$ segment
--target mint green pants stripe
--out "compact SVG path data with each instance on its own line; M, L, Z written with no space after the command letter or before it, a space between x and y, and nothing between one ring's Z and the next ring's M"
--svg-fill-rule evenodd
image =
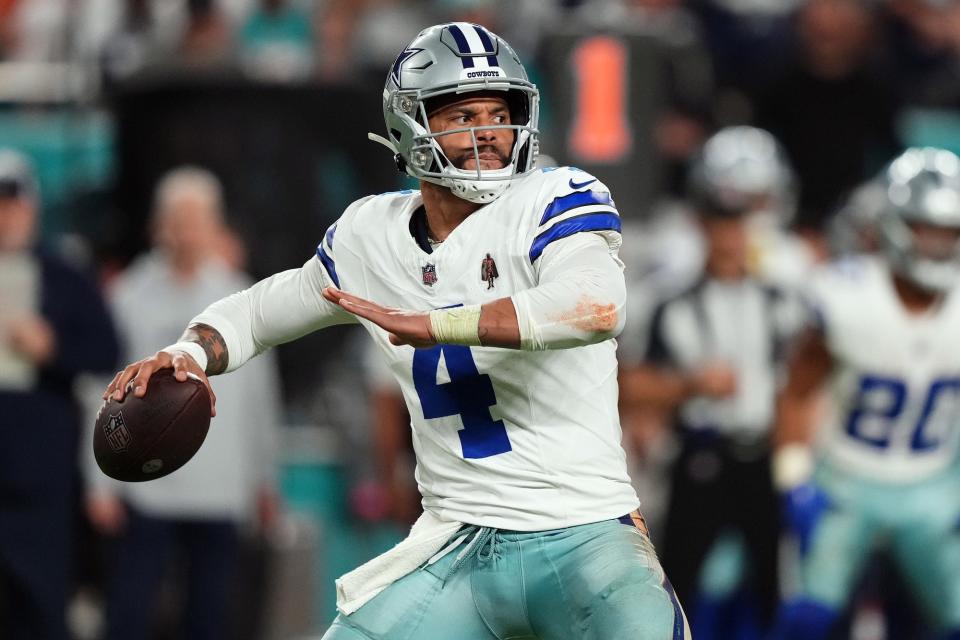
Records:
M689 637L683 613L664 575L648 537L635 527L613 520L545 532L523 533L486 529L477 530L443 558L400 579L350 616L338 615L323 640L682 640Z
M960 474L954 468L919 482L904 484L881 483L848 474L825 464L817 472L816 481L828 494L833 504L817 525L807 555L801 559L802 595L838 609L845 605L871 551L882 545L888 549L921 606L935 624L946 629L960 628L960 490Z

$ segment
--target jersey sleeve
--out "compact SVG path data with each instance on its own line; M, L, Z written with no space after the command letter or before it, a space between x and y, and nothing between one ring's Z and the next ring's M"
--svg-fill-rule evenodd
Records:
M328 229L318 247L315 256L307 260L302 267L275 274L242 291L215 302L192 320L190 324L206 324L217 330L225 340L228 354L228 365L226 371L231 371L271 347L293 340L313 331L329 326L357 322L356 317L322 297L322 290L329 286L339 287L340 282L336 267L337 230L349 225L353 214L367 199L363 199L352 204L338 221Z
M325 274L333 286L340 287L340 281L337 273L333 247L335 235L339 221L329 227L322 240L318 245L316 251L316 257L318 261L322 266Z
M616 255L621 243L621 219L608 188L591 174L578 170L565 168L550 173L538 206L534 207L535 225L528 251L528 258L539 274L543 253L550 247L580 233L592 233L604 239L611 254Z
M522 349L533 351L571 348L600 342L613 338L622 331L625 321L626 290L623 273L623 265L615 255L611 255L607 243L598 236L591 234L580 234L565 242L552 244L545 252L538 284L532 288L517 292L512 297L519 324Z
M322 289L333 284L317 257L308 260L301 268L288 270L269 277L242 291L215 302L193 319L190 324L206 324L217 330L225 340L228 354L228 365L226 371L232 371L268 348L290 341L326 326L356 322L355 317L322 297Z
M368 202L377 196L367 196L356 201L347 207L340 219L329 227L316 250L316 257L323 269L325 276L334 287L341 288L340 275L337 270L336 249L341 243L341 238L350 237L359 211Z

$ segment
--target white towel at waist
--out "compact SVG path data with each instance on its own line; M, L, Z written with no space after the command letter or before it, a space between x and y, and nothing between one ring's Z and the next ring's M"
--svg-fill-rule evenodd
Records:
M350 615L394 582L407 575L432 558L457 531L464 525L460 522L441 520L426 510L411 528L410 534L393 548L335 580L337 593L337 609L345 615Z

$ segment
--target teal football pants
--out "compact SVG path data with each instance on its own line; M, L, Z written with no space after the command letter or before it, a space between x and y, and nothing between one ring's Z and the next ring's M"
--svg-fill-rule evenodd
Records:
M831 506L817 523L808 552L801 560L802 597L838 610L843 608L871 550L881 543L886 545L915 596L930 619L941 629L960 629L960 475L955 468L915 483L896 484L873 481L846 473L835 467L824 464L817 471L816 482L829 496Z
M685 617L660 566L649 538L627 518L543 532L525 533L473 527L463 530L470 533L459 545L432 564L426 565L397 581L349 616L339 614L323 640L683 640L689 637Z

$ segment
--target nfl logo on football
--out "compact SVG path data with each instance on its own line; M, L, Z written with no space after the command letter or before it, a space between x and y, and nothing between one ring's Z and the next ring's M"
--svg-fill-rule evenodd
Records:
M424 285L431 286L437 282L437 275L435 265L427 263L429 264L422 266L422 281Z
M117 452L125 450L131 442L131 436L125 425L122 412L117 414L111 414L106 425L104 427L104 433L107 440L112 449Z

